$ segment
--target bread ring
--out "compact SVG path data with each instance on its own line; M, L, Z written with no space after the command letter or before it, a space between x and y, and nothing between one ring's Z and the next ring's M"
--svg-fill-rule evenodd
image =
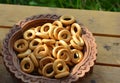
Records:
M77 35L73 35L72 37L75 43L79 46L84 46L84 42L82 38L80 36L78 37Z
M58 34L58 39L60 40L64 40L65 42L69 42L71 38L71 35L69 31L67 30L61 30Z
M54 33L54 38L58 40L58 33L65 28L61 27L56 27L54 30L53 35Z
M70 47L65 41L61 40L59 41L61 45L68 49L71 54L71 50Z
M42 69L45 65L49 63L54 62L54 58L48 56L43 58L39 61L40 68Z
M62 23L59 21L57 20L53 22L53 25L60 27L63 27Z
M84 48L82 46L78 46L74 41L73 38L71 41L70 39L71 46L76 49L81 50Z
M48 39L49 37L48 33L42 32L43 33L39 32L41 33L37 32L36 35L37 36L41 38L43 38Z
M76 64L80 62L83 58L83 54L80 50L74 49L73 48L72 53L73 53L71 57L72 62Z
M72 16L66 15L64 15L60 17L60 21L65 25L69 25L75 22L75 18Z
M59 73L67 71L66 62L65 64L64 60L60 59L56 59L53 64L53 68L55 72L55 73Z
M24 39L17 39L19 40L15 41L14 45L14 49L18 52L23 52L27 50L28 48L28 42Z
M36 48L35 49L33 52L37 59L40 59L47 56L49 52L49 50L46 44L42 45L40 45Z
M68 50L66 49L60 49L57 54L57 59L63 59L66 63L70 61L70 54Z
M26 58L23 58L20 64L20 66L22 70L23 71L27 73L29 73L33 72L34 68L34 64L33 63L30 59L29 57L24 57Z
M40 33L41 31L41 26L37 26L35 29L35 33Z
M42 42L47 45L51 45L55 44L56 41L53 39L42 39Z
M49 30L49 37L53 39L55 39L53 33L55 28L56 28L58 27L54 26Z
M50 23L45 23L45 24L41 26L41 32L43 33L47 33L47 35L52 27L52 24Z
M33 53L32 52L29 56L32 62L34 63L35 67L38 67L39 66L38 61Z
M30 29L26 31L25 31L23 35L24 39L29 40L33 40L35 37L35 31L31 29Z
M23 58L29 55L32 51L29 49L26 50L26 51L18 54L17 57L19 58Z
M75 23L74 22L71 26L71 34L74 35L81 36L81 28L79 24Z
M57 78L57 79L65 77L69 75L71 73L67 71L59 73L56 75L55 74L55 78Z
M53 77L55 72L54 73L53 67L53 63L49 63L47 64L43 67L42 72L43 76L49 77Z
M32 51L33 50L39 45L43 43L42 42L41 39L37 38L34 39L30 42L29 47Z
M53 57L56 58L57 58L57 52L61 49L65 47L63 46L57 46L53 48L52 53Z

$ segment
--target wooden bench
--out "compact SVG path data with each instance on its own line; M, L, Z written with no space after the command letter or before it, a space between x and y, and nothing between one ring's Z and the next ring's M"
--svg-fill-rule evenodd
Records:
M115 13L111 12L95 11L87 10L69 9L56 8L40 7L26 6L14 5L10 5L0 4L0 54L2 46L1 45L4 38L7 33L8 33L12 26L20 20L33 15L44 14L48 13L51 14L57 14L61 15L65 14L72 15L77 19L79 19L93 34L96 40L97 45L98 47L98 51L96 63L94 67L93 74L92 74L86 78L77 82L78 83L120 83L120 38L120 13L114 12ZM0 56L0 83L16 83L9 74L6 69L4 65L2 60L2 56Z

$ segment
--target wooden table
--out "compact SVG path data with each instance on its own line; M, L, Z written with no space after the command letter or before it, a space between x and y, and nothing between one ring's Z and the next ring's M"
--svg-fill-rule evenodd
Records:
M14 24L18 22L20 20L33 15L44 14L44 13L57 14L63 15L64 14L70 14L77 18L78 19L85 25L87 26L89 30L93 33L94 37L95 37L98 48L98 52L97 59L96 63L94 67L93 74L92 74L86 78L77 82L78 83L120 83L120 38L120 13L114 12L115 13L111 12L95 11L87 10L69 9L52 8L44 7L36 7L28 6L10 5L0 4L0 54L1 52L1 45L3 40L5 36ZM0 56L0 83L16 83L11 77L7 71L4 65L2 60L2 56Z

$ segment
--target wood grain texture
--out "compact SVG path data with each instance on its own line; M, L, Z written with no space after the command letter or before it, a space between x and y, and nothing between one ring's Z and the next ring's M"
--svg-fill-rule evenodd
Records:
M97 62L109 63L114 64L119 64L120 66L120 39L119 38L111 37L105 37L95 36L96 41L97 45L98 49L97 47L98 53L97 58Z
M25 19L25 18L33 15L44 14L44 13L55 14L63 15L64 14L72 15L86 26L87 26L90 31L93 32L99 33L112 34L120 34L119 32L120 26L120 13L111 12L95 11L87 10L71 9L54 8L42 7L25 6L16 5L18 6L14 5L6 5L0 4L0 25L7 25L11 26L18 22L20 20Z

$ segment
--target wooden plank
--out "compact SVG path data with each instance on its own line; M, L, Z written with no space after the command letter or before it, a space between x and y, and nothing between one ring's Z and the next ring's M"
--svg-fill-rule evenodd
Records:
M102 83L100 82L105 83L120 83L120 79L119 81L120 77L120 73L118 72L120 72L120 68L116 67L112 67L104 66L95 65L94 68L93 73L89 75L85 78L81 80L80 80L76 83ZM14 80L6 69L4 65L3 64L2 57L0 57L0 82L5 83L17 83L15 79Z
M95 36L98 49L97 47L98 51L97 60L97 62L107 63L114 64L119 64L120 66L120 48L119 50L120 46L120 39L119 38L109 37L105 37Z
M4 28L0 27L0 53L1 55L2 43L2 42L5 37L7 33L8 35L8 33L10 29L11 28Z
M84 79L77 82L78 83L120 83L120 79L119 81L120 77L120 73L118 72L120 72L120 68L116 67L111 67L101 66L97 66L95 65L93 72L94 73L88 76L86 76L88 77Z
M87 10L71 9L54 8L42 7L25 6L16 5L18 6L14 5L10 5L0 4L0 25L4 25L11 26L13 25L20 20L24 19L25 18L33 15L44 14L44 13L47 14L47 13L52 14L57 14L61 15L65 14L72 15L78 19L80 19L78 20L84 24L84 25L88 26L88 29L92 32L96 33L113 34L120 34L119 31L120 25L119 21L120 23L120 13L111 12L95 11Z

